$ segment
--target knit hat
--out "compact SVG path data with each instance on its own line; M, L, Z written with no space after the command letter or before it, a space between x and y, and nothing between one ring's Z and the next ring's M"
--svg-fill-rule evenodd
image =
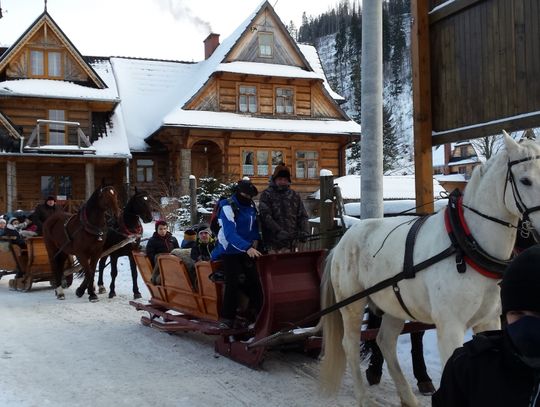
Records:
M52 200L56 202L56 197L55 197L51 195L47 197L45 201L47 201Z
M167 222L163 220L160 220L156 221L155 225L155 229L156 233L158 231L158 227L161 225L163 225L168 226Z
M533 246L522 252L509 264L504 274L501 285L501 293L502 309L503 315L509 311L526 310L540 312L540 246Z
M191 229L188 229L184 231L184 233L183 240L187 242L190 241L195 241L197 236L197 232L195 230Z
M258 194L258 191L254 184L249 180L247 180L243 179L243 180L238 181L237 187L237 191L240 192L244 193L248 195L253 198L254 197Z
M290 169L282 162L278 165L277 165L272 176L272 181L275 181L276 178L281 177L287 178L290 183L291 181L291 176Z

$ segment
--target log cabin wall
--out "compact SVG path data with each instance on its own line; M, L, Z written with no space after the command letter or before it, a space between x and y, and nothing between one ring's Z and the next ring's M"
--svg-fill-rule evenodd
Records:
M165 196L172 174L169 164L168 154L132 153L133 158L130 161L130 177L132 190L135 187L145 191L157 200L161 196ZM142 167L151 164L151 178L147 169Z
M429 22L431 82L431 103L434 138L434 144L438 144L501 133L502 127L508 131L538 126L540 106L540 3L536 0L468 0L452 2L441 0L431 0L430 5Z

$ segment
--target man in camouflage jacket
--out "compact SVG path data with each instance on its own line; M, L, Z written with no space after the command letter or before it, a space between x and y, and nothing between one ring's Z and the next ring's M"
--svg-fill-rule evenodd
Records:
M259 211L263 232L263 240L267 249L271 252L285 252L293 250L298 240L304 240L308 235L308 217L300 195L290 188L291 181L290 170L282 163L276 167L271 179L269 187L261 194L259 202Z

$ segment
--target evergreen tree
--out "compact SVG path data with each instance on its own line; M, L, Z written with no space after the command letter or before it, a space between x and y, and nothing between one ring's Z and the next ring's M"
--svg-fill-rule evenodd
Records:
M393 169L399 158L399 142L395 132L394 120L391 107L385 104L383 107L383 173Z
M287 30L291 36L294 40L298 40L298 30L295 25L292 19L288 25L286 25Z

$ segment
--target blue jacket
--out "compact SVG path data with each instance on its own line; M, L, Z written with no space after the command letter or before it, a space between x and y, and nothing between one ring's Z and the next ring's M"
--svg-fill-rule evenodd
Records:
M259 240L259 234L257 218L257 212L254 203L247 206L240 203L233 194L232 199L235 203L238 209L236 214L232 207L225 199L220 202L218 220L220 228L217 238L218 243L212 252L212 260L217 260L223 255L245 253L252 245L253 241Z

